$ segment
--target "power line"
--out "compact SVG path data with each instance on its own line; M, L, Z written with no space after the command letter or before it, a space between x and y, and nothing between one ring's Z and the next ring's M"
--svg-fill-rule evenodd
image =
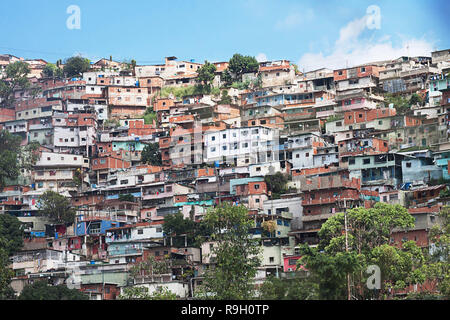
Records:
M48 52L35 50L23 49L7 47L0 47L0 49L12 50L17 51L22 51L36 53L42 54L57 55L61 56L64 55L73 55L73 53L64 53Z

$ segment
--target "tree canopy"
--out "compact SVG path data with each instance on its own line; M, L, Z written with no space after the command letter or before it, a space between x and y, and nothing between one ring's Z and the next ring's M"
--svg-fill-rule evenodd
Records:
M81 76L84 72L86 72L90 70L90 63L89 59L78 56L76 56L67 59L64 66L63 71L67 78L68 77L77 77Z
M70 201L64 196L57 193L53 191L49 190L39 197L38 204L39 210L41 215L48 217L56 223L69 225L75 222L76 211L72 206Z
M14 216L7 214L0 214L0 300L10 299L14 299L14 291L10 285L12 277L14 276L14 272L9 267L10 262L9 258L23 247L23 232L22 223Z
M188 246L193 246L197 247L201 245L202 238L210 234L210 228L204 221L196 222L192 219L188 218L185 219L182 213L178 212L178 213L167 215L164 217L163 230L165 235L172 237L172 244L176 247L183 247L186 239Z
M338 213L329 218L322 226L318 233L320 240L318 247L300 246L300 254L302 258L296 263L310 271L311 277L319 286L319 299L345 299L348 293L347 282L350 278L351 286L351 295L359 299L378 298L383 298L389 295L390 289L404 289L409 285L422 283L426 280L425 263L425 258L420 248L412 241L403 243L401 248L391 244L390 238L393 230L406 230L414 226L414 219L405 208L399 205L392 205L384 203L378 203L372 208L352 208L345 213ZM366 283L369 277L366 271L369 265L375 265L379 267L381 272L381 285L380 290L368 290ZM347 233L345 229L345 220L347 220Z
M439 223L432 227L429 236L432 250L430 256L428 257L429 263L427 267L427 277L430 279L435 279L437 282L437 286L440 293L448 299L450 296L450 263L449 259L450 247L450 206L444 206L438 215Z
M260 249L258 241L252 238L249 233L250 229L253 225L253 221L248 216L248 210L243 206L234 206L224 203L223 205L209 211L204 218L205 223L210 226L212 231L210 240L216 242L211 251L211 256L215 265L206 271L203 286L199 291L201 297L206 298L234 300L254 298L256 294L253 281L260 263Z
M156 166L161 166L162 164L162 159L161 154L158 143L151 143L146 145L141 153L141 162L145 164L148 164Z
M0 191L4 187L7 179L13 180L17 178L20 173L20 166L17 160L19 156L21 148L21 140L20 136L10 134L7 130L2 130L0 133Z
M318 300L318 285L310 280L308 277L300 276L296 274L296 276L292 278L288 278L284 279L271 276L266 279L260 288L260 299L265 300Z
M286 184L288 181L287 177L280 172L277 172L273 175L266 175L264 178L264 182L265 180L268 189L272 194L272 199L277 199L281 196L279 195L283 193L287 190L286 188Z
M215 65L205 60L205 64L197 70L198 75L197 80L197 82L204 86L209 87L210 87L215 77L216 67Z
M234 74L234 79L238 81L242 81L242 75L245 73L254 73L258 72L259 68L259 64L255 57L249 56L244 56L240 54L236 53L229 61L228 69L231 74Z
M9 257L21 249L23 245L23 231L22 224L17 217L7 214L0 214L0 248L2 248Z
M0 300L2 300L13 299L15 295L14 296L14 291L10 285L12 277L14 276L14 272L8 267L9 263L8 256L6 250L0 247Z
M176 300L177 298L176 294L171 291L166 287L159 288L150 295L148 288L140 286L134 286L132 287L127 287L123 289L123 293L119 296L119 300Z
M55 78L56 77L61 78L63 75L63 70L54 64L50 63L49 63L43 68L42 73L43 77L51 78Z
M76 289L70 289L64 285L48 285L45 280L40 280L30 284L26 285L18 298L20 300L88 300L90 296Z
M30 83L27 76L30 72L29 65L25 62L21 61L17 61L7 66L5 71L6 75L5 79L0 79L0 107L11 107L15 100L14 95L14 91L18 89L26 89L30 87Z

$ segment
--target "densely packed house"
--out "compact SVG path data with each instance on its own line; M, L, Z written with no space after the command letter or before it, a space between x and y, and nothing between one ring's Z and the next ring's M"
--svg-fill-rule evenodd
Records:
M215 261L208 255L214 242L197 245L184 236L171 237L163 232L164 218L179 212L187 219L201 221L208 209L225 201L246 206L254 222L251 235L260 240L263 258L256 281L262 282L268 275L287 276L294 271L299 257L296 247L299 243L317 244L320 227L331 215L359 206L370 208L377 202L403 205L417 218L414 230L394 232L391 241L413 240L423 247L428 246L427 233L435 221L435 216L448 199L444 196L449 180L450 143L449 138L450 82L450 49L432 52L432 57L404 57L336 70L324 68L302 73L288 60L261 62L258 72L242 75L251 85L227 88L227 101L219 94L174 94L177 89L195 86L201 64L168 57L160 65L136 65L133 70L125 69L123 64L106 59L91 64L91 70L76 78L44 78L40 72L47 62L43 60L27 60L9 55L0 55L0 71L14 61L25 61L31 66L30 81L40 89L37 95L17 88L15 104L0 110L0 127L22 137L22 145L39 142L39 157L31 170L24 170L16 181L10 181L0 194L0 213L14 215L25 225L26 236L24 249L13 257L12 266L15 276L11 285L18 294L26 284L45 276L51 284L70 283L90 295L91 299L116 299L124 287L136 285L146 286L153 292L163 285L182 298L192 297L206 267ZM73 224L55 224L39 214L39 197L49 189L67 197L77 212ZM159 274L135 273L133 267L152 256L157 261L167 261L167 268ZM285 192L275 195L264 178L279 173L287 177ZM407 112L401 112L387 97L410 97L414 93L421 101L411 104ZM141 161L145 147L156 144L162 160L158 165ZM229 62L217 62L213 87L223 88L222 75Z

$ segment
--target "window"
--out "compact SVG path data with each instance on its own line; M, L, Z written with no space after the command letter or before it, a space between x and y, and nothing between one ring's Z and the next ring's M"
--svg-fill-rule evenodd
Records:
M274 263L274 257L269 257L269 261L270 263Z
M352 165L356 164L355 163L355 159L354 158L350 158L349 160L349 164Z
M336 127L338 127L342 126L342 122L338 121L340 122L336 122Z
M367 159L363 159L363 164L370 164L370 158L365 158Z
M411 168L411 162L407 162L406 165L407 168Z
M138 229L138 234L141 235L143 234L143 229Z
M254 187L255 191L256 190L260 189L260 185L259 184L255 184Z

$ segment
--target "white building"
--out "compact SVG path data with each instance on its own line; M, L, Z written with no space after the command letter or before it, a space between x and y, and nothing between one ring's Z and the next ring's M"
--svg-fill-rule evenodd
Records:
M204 139L204 162L210 163L216 161L230 163L239 166L268 162L278 160L278 147L279 143L278 134L278 130L259 126L254 127L248 127L227 129L219 131L205 132Z

